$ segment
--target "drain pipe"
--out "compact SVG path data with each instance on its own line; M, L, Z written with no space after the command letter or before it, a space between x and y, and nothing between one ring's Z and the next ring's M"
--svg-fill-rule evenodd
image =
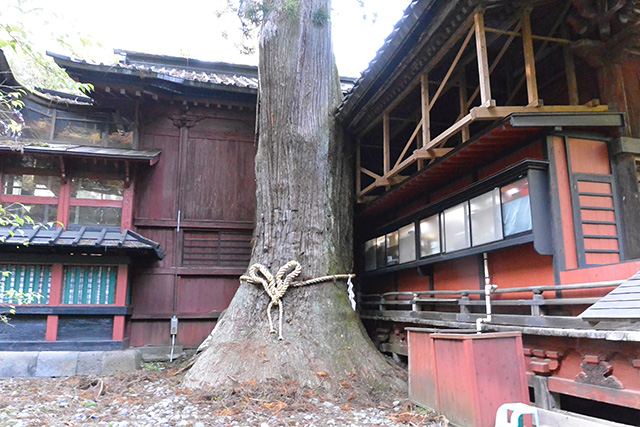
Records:
M486 318L480 318L476 319L476 330L479 335L482 331L482 323L490 323L492 320L491 294L496 288L497 290L497 285L490 284L491 280L490 279L488 264L488 260L487 253L483 253L484 283L485 281L484 290L485 300L486 314Z

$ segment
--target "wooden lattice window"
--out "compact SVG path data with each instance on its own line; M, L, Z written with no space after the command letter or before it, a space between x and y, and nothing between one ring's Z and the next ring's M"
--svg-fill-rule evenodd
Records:
M38 300L33 301L39 304L48 304L51 284L51 265L29 264L22 265L18 264L0 264L0 270L3 274L0 278L0 295L4 295L7 291L12 290L21 293L34 293L43 296ZM9 299L5 296L0 301L10 303Z
M246 267L250 260L252 231L239 231L185 231L183 243L182 261L183 265L201 265L225 267Z
M102 305L115 303L115 291L118 267L116 266L65 266L63 277L63 287L62 304Z

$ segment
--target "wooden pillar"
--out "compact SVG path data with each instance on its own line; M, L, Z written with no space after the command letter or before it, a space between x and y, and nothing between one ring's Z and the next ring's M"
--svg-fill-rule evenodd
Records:
M57 221L67 227L69 222L70 203L71 185L70 180L65 178L60 188Z
M575 64L573 55L570 50L568 46L564 46L563 50L565 66L565 70L567 81L567 83L569 102L570 105L579 105L579 95L576 74Z
M540 102L538 92L537 79L535 65L535 56L533 46L530 16L531 8L524 8L522 14L522 30L525 70L528 98L528 106L539 106Z
M51 284L49 294L49 306L59 306L61 303L63 287L63 264L53 264L51 271Z
M358 138L356 142L356 194L358 197L362 189L362 182L361 159L361 140Z
M481 99L481 106L486 107L493 106L494 102L492 99L491 90L489 64L485 30L483 10L475 13L474 18L475 37L479 79L479 83Z
M387 183L389 178L388 174L390 170L390 120L389 113L385 113L383 116L383 177ZM385 185L385 189L388 190L390 189L390 185Z
M115 306L126 306L127 302L128 280L128 265L119 265L118 268L115 293ZM124 339L125 329L125 316L119 315L114 317L112 339L115 341L121 341Z
M47 342L53 342L57 341L58 327L58 323L59 319L57 315L47 315L47 322L45 340Z
M419 148L426 147L431 140L430 129L430 99L428 77L428 72L421 75L421 105L422 127L422 139ZM424 160L418 160L418 169L422 169L424 164Z
M466 83L466 76L463 68L460 74L459 79L459 96L460 112L460 116L463 117L468 114L468 97ZM470 137L469 126L464 126L461 132L461 137L463 143L469 140Z
M113 333L112 337L113 341L124 341L125 323L125 316L120 315L114 316L113 329Z
M134 189L135 185L133 180L130 180L124 189L123 195L122 214L121 229L124 230L128 229L132 229L133 225L133 216L134 194Z
M51 282L49 294L49 306L59 306L61 302L63 282L63 266L60 264L53 264L51 271ZM58 315L47 315L47 323L45 337L45 341L49 342L53 342L57 340L59 319Z
M385 113L383 116L383 176L387 177L386 176L390 170L390 124L389 113Z
M548 410L559 409L560 407L559 394L550 392L548 386L548 379L549 378L537 375L534 375L532 380L533 384L534 393L536 406Z
M115 306L126 306L127 301L128 273L128 265L119 265L118 268L115 293Z

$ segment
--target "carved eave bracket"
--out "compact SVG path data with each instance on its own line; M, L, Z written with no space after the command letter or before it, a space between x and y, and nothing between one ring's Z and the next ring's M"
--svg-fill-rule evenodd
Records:
M622 383L618 378L613 375L613 366L608 362L604 360L599 356L585 355L581 364L583 371L575 377L575 381L581 383L594 385L602 387L620 390L625 389Z
M634 48L640 45L640 0L570 0L574 7L566 21L580 39L571 45L571 51L577 56L583 58L592 68L599 68L606 64L617 63L624 57L626 49Z

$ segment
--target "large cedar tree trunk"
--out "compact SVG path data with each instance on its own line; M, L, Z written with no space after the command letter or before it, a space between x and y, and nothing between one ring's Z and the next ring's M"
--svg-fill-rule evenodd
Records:
M251 263L262 263L275 275L278 268L291 260L298 260L303 268L300 279L352 271L352 158L332 115L341 98L340 85L331 45L330 22L321 18L330 12L330 0L277 0L271 2L261 29L259 52L259 79L258 148L256 157L257 203L256 225ZM270 299L260 285L242 283L229 307L210 338L210 345L187 374L185 381L187 387L226 387L238 382L278 380L298 381L301 385L335 387L347 373L356 373L358 378L370 384L383 384L397 391L404 383L372 344L348 301L345 280L288 289L283 299L284 311L283 342L269 332L266 309ZM278 310L275 306L271 312L277 330Z

